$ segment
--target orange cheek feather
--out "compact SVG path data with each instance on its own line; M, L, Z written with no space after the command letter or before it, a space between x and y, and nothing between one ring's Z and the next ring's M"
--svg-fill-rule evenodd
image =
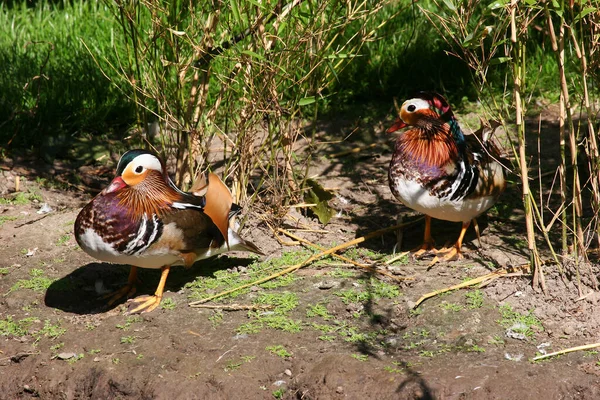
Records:
M148 170L145 171L141 174L136 174L132 171L132 167L127 167L124 171L122 175L122 178L125 183L129 186L134 186L140 183L146 178L148 171Z

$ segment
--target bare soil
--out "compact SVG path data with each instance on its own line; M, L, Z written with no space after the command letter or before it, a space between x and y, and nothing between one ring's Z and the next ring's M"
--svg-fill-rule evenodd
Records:
M396 281L331 259L299 269L292 284L274 288L256 287L239 297L209 303L250 305L263 293L295 293L299 303L288 315L301 329L290 331L264 326L255 333L240 333L239 327L253 319L247 310L217 312L188 306L191 289L185 284L213 277L216 270L228 270L243 275L252 261L246 254L232 254L197 263L192 269L174 269L169 278L165 298L175 304L132 319L124 314L125 304L108 307L99 295L126 283L128 268L97 262L79 249L72 235L76 214L94 193L112 178L112 168L69 170L68 166L36 164L15 158L1 164L0 193L13 199L14 176L27 177L20 190L41 195L23 204L0 204L0 336L0 385L0 399L50 399L356 399L600 399L600 359L595 351L580 351L536 363L530 360L538 354L599 341L600 315L595 292L580 301L572 270L563 281L552 264L545 267L548 295L532 289L529 273L499 278L475 292L476 288L458 290L428 299L416 311L411 308L420 296L502 268L518 268L527 263L519 188L512 184L494 212L481 219L482 248L478 248L474 232L468 231L465 259L428 268L428 260L411 260L376 267L408 280ZM346 142L322 145L323 156L373 143L374 147L342 157L321 159L312 171L323 186L334 189L337 197L330 202L340 213L323 227L314 218L295 213L300 222L287 221L285 229L311 227L315 232L295 231L299 235L326 248L394 224L400 215L408 222L418 216L395 202L387 186L387 165L391 156L389 144L377 128L360 127ZM302 249L298 246L282 246L255 212L251 212L242 233L266 252L264 260ZM364 263L391 253L397 237L391 234L362 243L352 257ZM390 298L369 296L344 303L339 291L352 289L369 293L369 285L382 281L397 287L400 293ZM436 220L432 228L439 245L456 240L460 225ZM64 190L38 186L35 176L71 178L78 174L81 182ZM421 243L423 223L415 223L402 231L402 250L410 249ZM158 281L157 271L142 271L138 294L152 293ZM306 312L317 303L325 306L329 317L311 316ZM539 321L526 326L527 335L518 335L518 314L525 321ZM7 334L10 324L20 323L24 331ZM38 214L43 202L51 206L51 213ZM282 346L288 354L275 355L272 346ZM314 325L334 326L328 335ZM354 129L339 128L340 139ZM599 265L591 265L595 276ZM552 129L551 118L544 122Z

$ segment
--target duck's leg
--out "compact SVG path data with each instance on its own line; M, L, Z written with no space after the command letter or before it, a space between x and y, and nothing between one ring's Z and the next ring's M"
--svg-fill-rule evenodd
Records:
M431 217L425 214L425 225L424 240L422 245L412 250L414 257L419 257L426 253L434 249L434 242L431 235Z
M478 224L476 219L474 218L472 221L476 234L478 242L479 248L482 248L481 240L480 236L480 232Z
M470 225L471 221L466 221L468 222L463 222L461 231L458 239L454 246L452 247L446 252L442 254L441 252L435 257L429 265L430 267L440 261L453 261L462 258L461 248L462 244L466 231Z
M119 290L107 294L102 297L104 299L109 299L108 304L109 306L113 304L120 299L124 297L130 297L134 295L136 291L137 275L137 266L131 266L127 284Z
M157 288L154 295L143 295L129 301L128 311L127 314L131 314L142 313L150 312L157 308L160 303L163 296L164 288L170 269L170 266L164 266L161 270L161 277Z

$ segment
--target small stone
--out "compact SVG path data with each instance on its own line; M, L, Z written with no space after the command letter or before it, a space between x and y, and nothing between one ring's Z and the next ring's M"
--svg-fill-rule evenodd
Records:
M292 375L292 373L290 369L286 369L284 372L284 374L288 376L289 377L293 376Z
M344 391L342 386L338 386L336 389L336 393L341 394L343 394Z
M286 381L282 380L278 380L273 383L274 386L281 386L286 384Z
M571 325L567 326L563 329L563 333L567 335L571 335L575 333L575 329L571 326L569 326Z
M327 290L336 287L340 285L340 283L332 280L325 280L327 281L322 281L315 284L314 286L319 289L322 290Z
M62 352L64 353L59 353L56 357L59 359L63 360L67 360L72 358L77 357L77 354L72 352Z

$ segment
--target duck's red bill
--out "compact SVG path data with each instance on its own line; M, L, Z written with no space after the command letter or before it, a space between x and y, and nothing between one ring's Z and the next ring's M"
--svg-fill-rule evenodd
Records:
M389 127L386 131L386 133L392 133L407 126L407 124L399 118L398 119L391 127Z
M105 189L107 194L108 193L112 193L120 190L127 186L126 184L120 176L116 176L112 181L109 186Z

